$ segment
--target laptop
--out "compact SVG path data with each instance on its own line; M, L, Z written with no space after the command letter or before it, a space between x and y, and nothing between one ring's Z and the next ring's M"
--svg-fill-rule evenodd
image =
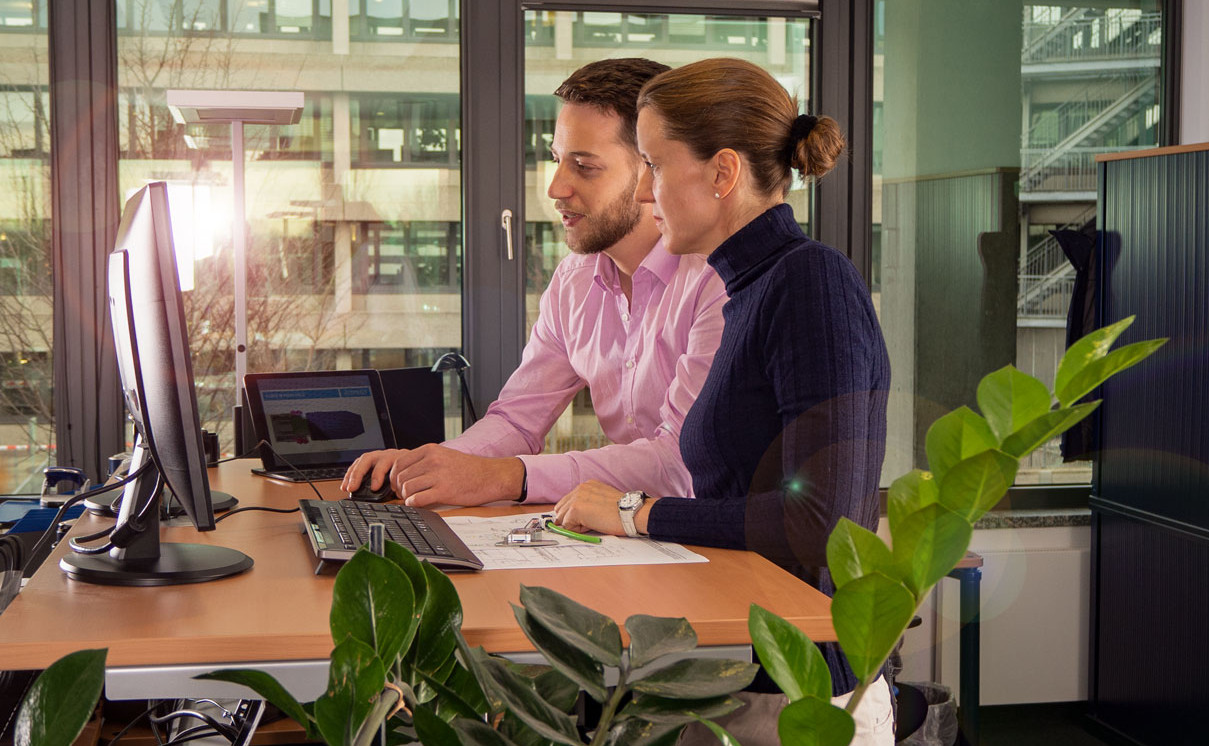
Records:
M371 369L355 370L259 373L246 374L245 382L251 418L256 438L272 447L260 446L262 466L252 470L257 474L290 482L339 480L357 457L368 451L396 447L393 427L378 372Z

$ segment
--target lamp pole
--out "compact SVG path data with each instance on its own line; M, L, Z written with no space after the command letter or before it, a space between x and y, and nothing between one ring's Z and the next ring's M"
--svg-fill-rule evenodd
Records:
M235 414L236 441L242 441L242 396L244 377L247 372L247 232L245 182L244 121L234 119L231 123L234 204L233 217L234 288L235 359L236 393L237 398ZM242 455L243 442L236 445L237 454Z
M184 124L230 124L232 145L233 231L235 357L235 403L233 409L235 453L242 456L255 444L244 435L253 437L244 408L244 378L247 372L247 243L248 235L246 211L244 124L288 125L299 123L304 103L303 92L184 90L168 90L167 103L175 121Z

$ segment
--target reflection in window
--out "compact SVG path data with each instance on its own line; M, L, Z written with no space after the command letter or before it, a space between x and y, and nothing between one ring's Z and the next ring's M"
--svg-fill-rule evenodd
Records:
M975 404L975 387L981 376L1008 363L1051 384L1065 341L1065 321L1073 291L1074 272L1051 230L1094 231L1097 154L1157 145L1160 121L1161 12L1158 0L1113 0L1081 6L987 4L957 16L926 0L879 0L875 5L874 199L875 301L882 319L895 372L886 473L893 475L924 464L924 433L936 416L957 406ZM1017 483L1088 482L1091 471L1087 462L1064 463L1055 440L1023 462ZM916 29L929 29L925 44Z
M46 1L4 1L0 2L0 44L7 52L6 62L0 64L0 494L38 492L44 467L55 464L52 371L53 300L49 185L50 147L48 124L49 96L43 85L48 75L45 30Z
M384 165L445 164L456 163L460 145L460 111L457 97L444 94L407 94L409 95L380 96L360 95L349 105L357 140L357 158L362 163Z

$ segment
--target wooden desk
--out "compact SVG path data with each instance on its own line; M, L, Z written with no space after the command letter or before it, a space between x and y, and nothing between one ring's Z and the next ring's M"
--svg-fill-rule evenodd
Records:
M62 543L0 618L0 665L5 669L42 669L66 653L85 648L107 648L111 689L122 675L160 666L184 675L235 665L280 664L303 661L325 666L332 644L328 623L334 572L314 576L315 562L297 516L252 511L231 516L213 532L199 533L191 527L165 527L162 539L217 544L242 550L255 560L254 568L242 575L202 584L151 588L98 586L70 580L56 566L67 542ZM788 619L817 641L835 640L826 596L752 552L699 548L709 563L694 564L487 572L451 575L464 608L463 633L469 643L497 653L524 653L533 649L518 627L509 604L518 602L520 584L550 587L621 622L634 613L688 618L703 646L748 646L748 606L754 602ZM272 481L249 473L252 462L244 459L211 470L212 486L235 495L242 505L293 507L299 498L313 495L309 488ZM95 532L106 520L88 516L79 521L74 533ZM340 498L337 482L319 485L326 498ZM523 508L478 508L466 512L491 515ZM259 665L277 674L280 667Z

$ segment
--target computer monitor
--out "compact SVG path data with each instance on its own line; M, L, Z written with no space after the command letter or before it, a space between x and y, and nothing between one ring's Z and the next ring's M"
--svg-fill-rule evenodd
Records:
M161 543L159 537L160 502L165 486L173 492L198 531L213 531L215 523L193 378L188 337L171 231L166 184L157 181L142 188L128 200L121 219L114 251L109 255L108 276L109 305L124 399L136 428L136 441L129 473L134 474L149 460L151 465L125 487L116 524L108 537L107 553L68 553L59 564L73 579L102 584L147 586L204 582L239 573L251 567L253 561L241 552L220 546L189 543Z

